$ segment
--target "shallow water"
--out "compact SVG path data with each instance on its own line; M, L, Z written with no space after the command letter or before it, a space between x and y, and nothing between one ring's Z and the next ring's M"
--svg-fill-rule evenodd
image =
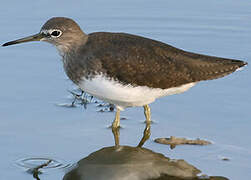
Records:
M111 130L107 128L111 123L114 117L114 112L97 112L99 108L96 103L88 104L87 109L82 106L71 108L56 106L58 104L71 102L69 90L74 88L73 84L68 80L63 71L59 56L54 48L45 43L29 43L0 49L0 81L1 85L0 102L0 179L33 179L26 169L17 165L20 160L32 158L43 158L54 159L64 163L64 165L73 164L97 150L114 144ZM163 41L177 47L194 52L230 58L243 59L250 63L251 55L250 46L251 34L251 2L243 0L201 1L197 0L168 2L164 0L158 1L146 1L140 0L136 2L131 0L124 1L106 0L54 2L49 1L37 2L29 0L24 2L2 1L0 8L1 25L0 32L0 39L1 43L38 32L42 24L49 18L53 16L67 16L76 20L85 32L102 31L126 32L140 35ZM178 159L183 159L196 167L206 174L223 176L232 180L247 179L251 177L251 146L250 142L251 112L250 82L251 72L249 66L242 71L217 80L200 83L185 93L162 98L151 104L153 122L151 139L145 143L145 147L168 157ZM120 132L120 140L122 145L136 146L142 135L144 127L144 117L142 108L129 108L120 115L127 118L121 122L123 128ZM179 146L172 150L167 146L154 143L154 139L160 137L168 137L172 135L180 137L199 138L206 139L215 143L208 146ZM39 177L46 180L63 178L66 168L51 168L44 171ZM230 161L222 161L226 157Z

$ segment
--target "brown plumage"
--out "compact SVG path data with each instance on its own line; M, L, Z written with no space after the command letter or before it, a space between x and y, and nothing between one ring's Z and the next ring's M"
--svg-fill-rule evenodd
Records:
M160 88L165 89L179 86L183 84L205 80L209 80L219 78L229 74L233 72L237 69L247 64L244 61L209 56L187 52L161 42L138 36L122 33L114 33L100 32L89 34L87 42L78 49L78 58L83 60L76 62L73 61L68 67L70 72L75 67L75 73L79 67L82 67L77 77L72 77L75 79L79 79L83 76L89 75L93 73L101 73L105 74L109 77L114 78L124 84L130 84L134 86L146 86L154 88ZM88 63L88 68L86 71L82 71L83 69Z

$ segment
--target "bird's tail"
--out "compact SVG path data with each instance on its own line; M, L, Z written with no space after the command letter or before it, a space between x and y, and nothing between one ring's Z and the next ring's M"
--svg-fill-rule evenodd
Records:
M247 62L246 62L239 60L229 59L216 57L200 55L196 58L192 57L193 61L191 64L191 60L187 65L191 71L191 73L190 71L192 77L195 81L208 80L215 79L226 76L227 75L235 71L239 70L243 67L247 65Z

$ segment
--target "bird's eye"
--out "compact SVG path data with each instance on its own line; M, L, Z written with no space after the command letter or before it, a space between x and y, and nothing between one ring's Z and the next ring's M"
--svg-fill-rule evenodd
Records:
M61 35L61 31L57 30L55 30L51 32L51 36L58 37Z

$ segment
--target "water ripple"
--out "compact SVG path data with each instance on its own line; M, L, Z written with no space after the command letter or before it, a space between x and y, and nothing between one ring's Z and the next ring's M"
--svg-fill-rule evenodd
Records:
M72 167L74 165L72 164L64 162L66 161L55 159L43 157L33 157L31 158L26 158L20 159L16 161L16 165L23 168L27 169L27 172L32 173L35 171L43 169L43 170L56 169L67 169Z

